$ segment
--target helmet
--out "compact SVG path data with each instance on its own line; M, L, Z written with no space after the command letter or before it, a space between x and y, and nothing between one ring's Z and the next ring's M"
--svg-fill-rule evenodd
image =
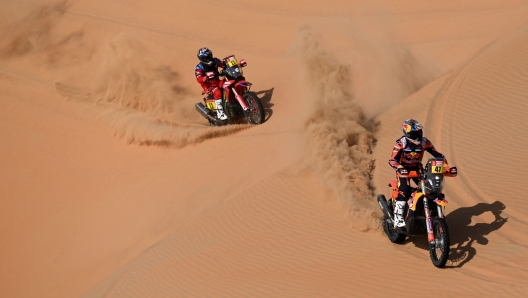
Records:
M408 119L403 122L402 126L404 135L409 141L415 144L419 144L421 142L422 138L423 130L422 132L423 126L417 121L413 119Z
M198 58L201 62L202 63L208 66L212 66L214 61L212 51L206 47L202 47L204 48L199 49L197 55Z

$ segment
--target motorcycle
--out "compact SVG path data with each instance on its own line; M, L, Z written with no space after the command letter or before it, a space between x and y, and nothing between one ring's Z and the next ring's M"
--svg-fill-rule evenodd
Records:
M239 64L234 55L230 55L222 60L225 67L220 73L209 72L205 74L211 77L216 76L221 77L222 85L222 103L224 112L227 116L227 119L221 121L217 116L217 107L214 99L209 94L203 99L204 103L198 103L195 105L196 109L202 116L208 120L211 126L219 126L224 125L239 119L245 117L250 124L260 124L264 122L265 112L262 104L256 94L250 91L252 83L246 81L243 75L242 67L244 67L248 64L242 59Z
M444 184L444 177L454 177L458 174L456 167L449 168L443 158L430 158L427 163L424 171L410 171L408 177L416 179L418 187L411 188L411 195L407 203L404 211L405 227L399 228L395 226L393 221L394 215L394 209L398 192L398 182L395 180L390 180L389 185L392 189L391 197L388 203L383 194L377 195L377 200L384 214L383 228L390 241L397 244L401 243L409 236L427 234L429 245L429 252L432 263L439 268L445 267L450 251L450 242L448 226L445 220L444 211L448 202L442 192Z

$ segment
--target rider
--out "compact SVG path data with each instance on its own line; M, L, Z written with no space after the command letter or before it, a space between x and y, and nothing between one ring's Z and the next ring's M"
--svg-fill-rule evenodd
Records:
M389 163L396 171L398 183L398 195L396 200L396 204L394 212L394 222L397 227L405 227L404 214L406 200L410 195L411 188L410 183L410 179L408 175L410 171L422 171L423 166L421 162L424 155L424 151L428 152L436 158L445 158L443 154L436 150L431 142L426 138L422 136L423 131L423 126L413 119L407 119L402 124L404 136L397 140L392 153ZM449 175L456 176L456 167L453 167ZM445 160L444 168L449 168L447 164L447 160ZM418 182L417 178L413 178L416 184Z
M196 67L195 72L196 78L198 82L202 87L204 92L210 96L215 100L217 111L217 115L220 120L225 120L228 116L224 113L222 103L222 92L220 79L218 78L219 74L218 69L219 67L224 68L222 61L216 58L213 58L213 54L211 50L206 47L203 47L198 50L197 56L200 62Z

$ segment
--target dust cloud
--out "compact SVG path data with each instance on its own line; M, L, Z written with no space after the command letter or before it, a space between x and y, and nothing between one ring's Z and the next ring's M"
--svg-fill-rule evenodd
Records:
M88 91L60 82L55 83L56 91L66 97L93 103L98 110L98 119L107 124L117 137L125 139L129 143L148 145L159 145L173 147L180 147L201 142L208 139L227 135L251 127L242 124L219 127L209 127L195 110L194 105L197 99L190 95L186 88L179 83L179 74L168 66L157 63L151 58L147 49L140 40L130 35L122 33L106 44L103 55L104 59L101 68Z
M309 83L310 99L314 109L305 124L307 139L310 150L311 159L317 170L322 174L327 185L339 196L350 213L355 225L363 230L379 228L379 220L375 212L378 208L374 200L374 196L371 187L371 173L373 169L372 149L374 145L374 141L371 131L374 126L365 116L350 90L351 77L349 67L340 64L334 56L323 49L315 39L312 31L308 26L301 29L298 48L301 58L302 72Z
M93 36L87 37L83 29L77 29L62 25L67 21L70 6L66 0L55 4L37 5L31 12L17 11L5 24L0 36L0 59L26 61L37 67L53 68L59 71L61 79L49 78L54 83L56 91L74 103L83 103L94 109L98 120L106 124L117 137L125 139L127 143L180 147L201 142L211 138L225 136L250 127L250 125L236 124L223 127L211 127L196 111L193 105L201 99L190 94L180 81L179 74L168 65L156 61L140 39L128 33L121 33L106 41ZM83 79L79 79L79 73L84 71Z
M84 31L81 29L72 31L62 34L58 33L61 21L68 10L68 5L66 1L55 4L41 7L31 12L23 18L12 22L6 26L3 36L0 40L0 59L7 59L32 55L36 57L34 61L38 61L49 67L54 67L74 64L82 60L90 59L94 51L84 43Z
M380 15L375 18L357 18L351 21L350 25L346 27L346 34L352 50L345 54L353 65L352 78L354 82L354 95L367 118L372 118L396 105L434 80L444 73L439 65L423 55L417 55L413 49L413 44L403 44L391 27L395 23L394 16L390 16L383 8L373 3L363 6L365 14Z

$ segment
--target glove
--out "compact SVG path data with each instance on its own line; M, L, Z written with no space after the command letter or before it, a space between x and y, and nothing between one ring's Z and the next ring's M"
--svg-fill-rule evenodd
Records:
M457 176L457 168L455 167L451 167L449 170L449 174L452 178L453 177Z
M214 72L208 72L204 75L206 76L206 80L205 81L207 82L213 79L214 79L215 75Z

